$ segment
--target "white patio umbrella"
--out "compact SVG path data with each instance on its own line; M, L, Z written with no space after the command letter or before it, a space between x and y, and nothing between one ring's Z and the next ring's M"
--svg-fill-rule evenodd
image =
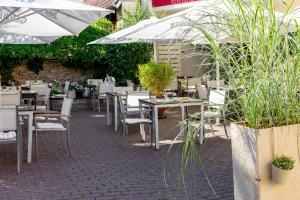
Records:
M0 31L4 31L23 35L38 36L54 36L73 35L77 35L89 25L99 18L107 15L113 12L112 10L105 9L98 7L91 6L78 2L67 0L0 0Z
M0 31L0 43L5 44L43 44L50 43L57 39L58 39L58 37L44 36L34 36L24 35Z
M160 20L155 17L151 17L151 18L144 20L141 21L134 25L116 32L89 43L87 44L111 44L126 43L130 43L140 41L138 40L133 38L133 39L125 37L136 32Z

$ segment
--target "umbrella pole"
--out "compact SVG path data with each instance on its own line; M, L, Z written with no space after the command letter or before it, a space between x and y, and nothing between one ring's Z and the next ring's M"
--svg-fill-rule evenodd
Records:
M220 74L219 63L217 60L216 65L216 76L217 86L217 90L221 89L220 88Z
M153 44L153 49L154 53L153 58L155 62L158 62L158 53L157 44L155 41Z

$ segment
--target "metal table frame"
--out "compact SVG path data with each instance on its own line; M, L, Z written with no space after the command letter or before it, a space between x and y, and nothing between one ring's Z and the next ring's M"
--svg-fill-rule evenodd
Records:
M141 110L143 106L148 106L153 111L152 114L152 133L154 137L155 141L155 147L158 151L159 147L159 136L158 115L158 108L168 108L172 107L172 108L176 107L180 107L181 109L181 120L183 123L186 118L185 113L185 109L187 109L187 107L194 106L200 106L201 108L201 113L203 113L204 107L205 102L198 99L193 99L191 97L189 102L188 100L182 101L178 100L178 102L174 101L175 102L162 103L164 102L157 102L156 99L140 99L139 102L139 106ZM180 132L183 133L184 131L184 125L182 122L180 125ZM203 128L201 128L201 132L200 137L204 136L203 135Z

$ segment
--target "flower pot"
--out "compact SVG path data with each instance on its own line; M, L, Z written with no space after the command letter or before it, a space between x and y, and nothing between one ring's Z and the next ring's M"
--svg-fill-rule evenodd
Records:
M293 170L286 170L275 167L277 166L272 165L272 181L277 184L285 184L289 182L290 180L291 175Z

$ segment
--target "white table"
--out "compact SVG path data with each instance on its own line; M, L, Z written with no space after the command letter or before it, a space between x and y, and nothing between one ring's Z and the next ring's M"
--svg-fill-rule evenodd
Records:
M161 99L140 99L139 102L140 111L142 108L142 106L147 106L152 109L153 113L152 114L152 134L154 135L155 143L155 148L159 150L159 135L158 116L158 108L162 108L179 107L181 108L181 122L182 122L186 119L185 112L185 108L192 106L201 106L201 113L203 113L205 101L199 99L189 98L183 97L185 98L172 98L167 100ZM184 131L184 123L181 123L180 124L180 132L183 133ZM200 137L203 137L203 133L204 131L202 127L201 130Z

